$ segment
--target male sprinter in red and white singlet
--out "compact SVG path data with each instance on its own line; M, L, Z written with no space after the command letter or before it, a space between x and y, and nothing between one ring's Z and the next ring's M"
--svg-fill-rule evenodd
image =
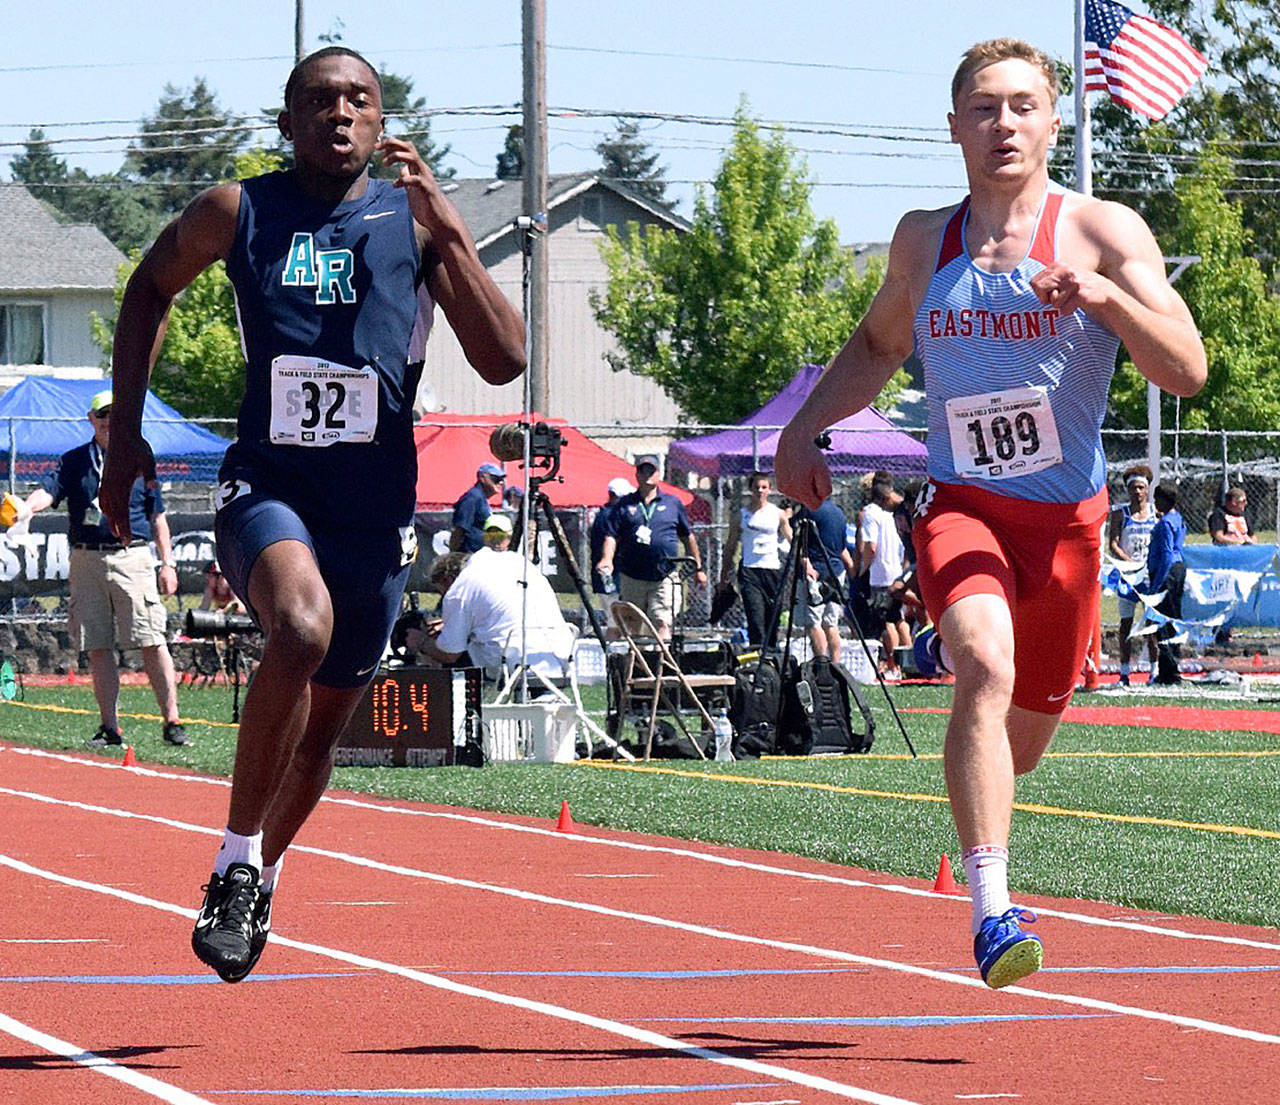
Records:
M1098 531L1108 505L1100 432L1118 342L1146 378L1175 396L1193 396L1207 375L1205 352L1188 308L1168 283L1160 249L1142 219L1127 207L1064 190L1049 180L1046 159L1059 131L1055 64L1039 50L1013 39L978 43L966 53L952 81L951 138L963 151L970 193L957 207L907 213L895 231L884 284L857 328L782 435L775 465L781 492L812 506L830 495L830 474L813 439L826 427L868 405L914 348L923 359L929 412L929 476L913 532L923 596L957 681L944 755L948 792L972 893L975 956L987 985L1003 988L1039 968L1043 953L1039 938L1021 927L1035 917L1012 906L1007 883L1008 844L1015 776L1037 766L1071 697L1087 646L1099 561Z

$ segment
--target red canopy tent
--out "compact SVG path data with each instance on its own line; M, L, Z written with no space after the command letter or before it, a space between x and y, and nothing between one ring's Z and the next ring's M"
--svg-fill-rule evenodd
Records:
M478 465L496 461L489 449L489 435L496 425L523 420L521 414L495 415L430 414L414 428L417 457L416 506L418 510L448 509L475 482ZM551 481L541 486L553 507L598 506L606 501L608 481L620 476L635 482L634 468L623 459L601 447L561 419L544 418L535 414L532 421L544 421L560 429L565 439L560 472L563 482ZM709 520L709 504L688 491L663 482L659 486L681 499L694 522ZM525 481L520 463L503 463L510 486L522 487Z

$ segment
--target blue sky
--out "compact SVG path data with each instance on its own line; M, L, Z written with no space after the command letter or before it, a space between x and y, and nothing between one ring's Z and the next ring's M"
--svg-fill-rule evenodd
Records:
M1000 34L1026 38L1057 56L1071 58L1072 0L967 3L807 0L795 5L722 0L614 5L591 0L547 0L548 105L571 111L642 111L725 119L745 94L756 118L808 126L787 135L809 162L816 214L837 220L842 242L886 241L903 210L951 203L961 194L964 172L944 130L950 75L966 46ZM24 7L20 32L5 35L0 62L0 172L32 125L44 125L66 159L93 172L115 170L137 121L154 109L166 82L185 88L202 75L231 114L250 114L277 103L293 55L293 0L109 4L77 0L44 0ZM328 0L307 0L307 47L317 47L319 35L340 27L344 42L413 81L433 109L516 104L521 96L520 0L474 0L448 5L390 0L358 5ZM707 181L714 175L729 133L725 126L651 121L644 134L675 182ZM432 125L435 139L454 146L449 161L461 176L490 176L510 118L450 114ZM593 148L614 126L608 117L552 117L548 137L552 173L595 167L600 162ZM691 211L692 182L671 187L685 215Z

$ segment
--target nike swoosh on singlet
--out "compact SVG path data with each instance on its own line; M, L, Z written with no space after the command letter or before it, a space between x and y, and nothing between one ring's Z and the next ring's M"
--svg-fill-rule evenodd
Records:
M393 215L396 212L388 210L371 214L367 214L363 216L364 221L369 221Z

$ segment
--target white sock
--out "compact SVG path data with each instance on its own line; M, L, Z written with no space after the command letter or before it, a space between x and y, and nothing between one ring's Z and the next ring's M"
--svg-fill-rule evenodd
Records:
M1008 850L1000 845L978 845L963 852L963 863L972 896L972 932L976 934L987 917L1004 915L1012 907L1007 884Z
M259 886L260 892L264 894L271 894L275 890L284 861L283 853L274 864L263 866Z
M220 877L224 876L228 867L237 863L246 864L261 872L262 868L261 848L263 835L261 831L251 836L244 836L234 833L229 828L225 830L223 842L215 858L214 872Z

